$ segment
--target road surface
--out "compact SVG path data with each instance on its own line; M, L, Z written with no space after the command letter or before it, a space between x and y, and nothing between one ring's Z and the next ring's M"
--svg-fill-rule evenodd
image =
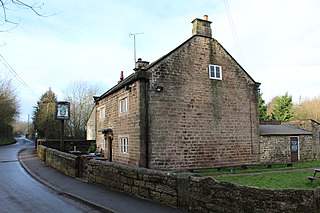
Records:
M18 156L19 151L25 148L30 148L34 147L34 143L23 137L19 137L16 144L1 146L0 147L0 212L4 213L8 212L12 213L19 212L38 212L55 213L66 212L70 213L75 212L100 212L98 211L58 193L52 190L33 179L23 168L19 163Z

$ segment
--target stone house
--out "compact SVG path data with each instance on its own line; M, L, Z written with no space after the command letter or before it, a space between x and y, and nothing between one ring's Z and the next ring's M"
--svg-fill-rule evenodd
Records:
M151 64L140 59L136 63L133 73L126 78L121 77L119 83L100 96L95 98L96 134L96 141L98 149L110 160L142 167L166 170L175 170L236 165L244 165L258 162L259 142L258 102L257 93L260 84L254 81L250 76L224 48L216 39L212 38L211 23L205 15L203 19L194 19L191 37L173 50Z
M96 125L96 107L95 105L90 113L90 115L86 125L86 139L89 140L96 140L96 127L95 129Z
M275 122L260 122L260 163L272 164L273 163L290 163L300 161L310 161L319 159L319 135L320 125L316 121L310 120L306 120L302 121L292 121L287 123Z

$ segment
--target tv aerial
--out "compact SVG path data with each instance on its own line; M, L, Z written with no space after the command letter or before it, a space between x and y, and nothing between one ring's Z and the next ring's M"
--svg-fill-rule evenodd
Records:
M133 36L134 44L134 63L136 63L136 35L143 34L145 33L143 32L139 32L137 33L130 33L129 35L130 39L132 35Z

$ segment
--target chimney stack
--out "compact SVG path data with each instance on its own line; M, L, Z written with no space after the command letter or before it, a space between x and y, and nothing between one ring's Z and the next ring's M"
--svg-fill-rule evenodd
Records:
M133 70L139 70L144 68L148 66L149 64L150 63L146 61L142 61L142 60L140 57L137 62L135 64L135 69Z
M212 35L211 26L210 26L212 22L210 21L208 21L208 15L204 15L202 19L197 18L192 21L191 23L193 24L192 35L199 35L208 37L212 38Z

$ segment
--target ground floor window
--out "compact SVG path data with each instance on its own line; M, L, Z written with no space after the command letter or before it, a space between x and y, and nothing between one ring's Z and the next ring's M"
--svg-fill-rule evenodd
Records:
M120 140L120 153L125 154L129 153L128 152L128 137L121 137Z

